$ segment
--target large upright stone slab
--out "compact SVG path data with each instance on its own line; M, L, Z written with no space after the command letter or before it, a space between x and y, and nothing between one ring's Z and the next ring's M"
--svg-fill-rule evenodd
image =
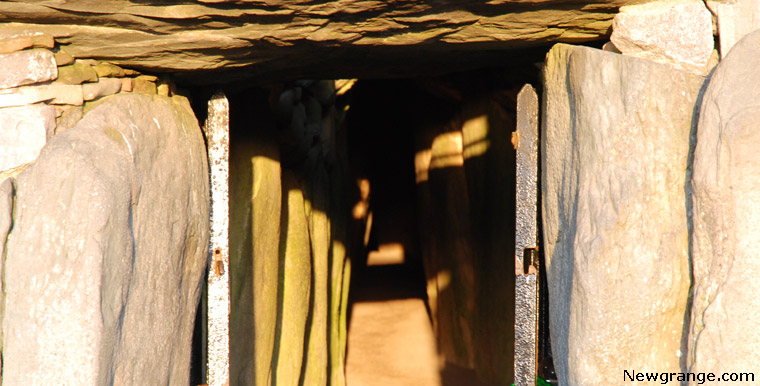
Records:
M7 385L188 385L193 325L208 245L208 173L203 139L187 99L118 94L90 111L77 125L52 138L37 161L17 177L16 210L5 262L5 313L3 322L3 382Z
M13 204L13 188L11 178L4 178L0 177L0 259L4 258L5 245L7 240L7 236L12 224ZM2 320L4 308L4 304L0 304L0 320ZM3 264L0 264L0 278L3 274ZM3 291L2 281L0 281L0 291ZM2 360L0 357L0 368L2 365ZM0 382L2 381L2 377L0 375Z
M542 135L542 172L544 243L549 287L551 340L556 369L561 385L604 385L621 380L623 369L658 372L680 372L684 346L684 321L689 287L687 197L687 170L695 106L703 81L702 77L676 70L668 66L590 48L559 44L547 54Z
M760 287L756 284L760 273L760 187L760 153L756 150L760 138L760 91L757 87L760 78L760 30L741 39L716 69L705 92L699 124L693 176L694 201L693 262L694 289L688 361L690 371L703 372L754 372L756 377L760 376L760 331L757 327L757 321L760 317Z

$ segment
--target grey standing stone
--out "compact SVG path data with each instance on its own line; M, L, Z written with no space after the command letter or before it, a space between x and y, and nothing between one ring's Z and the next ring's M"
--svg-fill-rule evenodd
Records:
M558 44L547 54L542 135L542 169L544 242L549 288L551 341L556 370L561 385L606 385L621 378L623 369L657 372L679 372L684 364L685 336L684 322L689 288L687 203L686 198L688 161L695 106L704 78L659 64L590 48Z
M610 38L615 47L624 54L647 59L657 62L670 64L687 71L703 74L709 71L708 64L714 45L711 16L703 1L696 0L665 0L621 7L620 12L613 20L613 31Z
M89 112L76 126L50 139L39 160L17 178L15 223L7 246L5 269L6 311L3 320L3 382L8 385L187 385L189 381L190 349L208 243L208 173L203 137L186 99L126 94L110 98Z
M304 352L304 343L310 309L311 277L312 268L308 221L305 211L303 192L297 174L284 168L281 175L282 181L282 217L281 224L287 224L286 229L281 229L279 277L279 301L276 336L274 345L273 372L272 376L275 385L286 386L298 386L303 366Z
M35 161L45 145L48 132L52 132L56 124L56 113L54 107L43 104L36 104L27 106L0 108L0 171L8 170Z
M14 87L48 81L56 79L58 72L53 53L47 50L41 49L29 50L0 55L0 89Z
M0 178L0 278L3 278L3 266L2 262L5 255L5 247L7 236L12 224L13 206L13 188L11 178ZM0 322L3 318L4 304L0 304ZM0 279L0 292L3 292L3 281ZM2 367L2 359L0 356L0 367ZM0 376L0 382L2 382L2 376Z
M756 378L760 376L760 330L756 327L760 316L760 288L757 284L760 268L758 252L760 245L760 184L760 154L757 149L760 138L760 89L756 88L760 81L760 31L749 34L738 42L716 69L705 92L698 129L693 172L694 205L693 256L693 302L688 354L689 370L701 372L754 372Z

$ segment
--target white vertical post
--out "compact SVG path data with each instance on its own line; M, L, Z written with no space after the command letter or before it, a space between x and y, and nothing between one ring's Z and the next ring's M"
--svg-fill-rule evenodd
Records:
M208 160L210 167L211 197L211 230L209 256L208 291L208 369L207 382L209 386L229 386L229 325L230 305L228 232L229 220L229 104L224 92L217 92L208 101L208 115L205 127L208 146Z
M515 341L515 356L514 360L515 386L536 386L537 369L536 369L538 341L538 286L538 254L533 252L527 265L525 251L537 251L538 233L537 229L538 169L538 97L533 87L527 84L519 92L517 99L517 129L513 141L516 151L516 227L515 258L516 262Z

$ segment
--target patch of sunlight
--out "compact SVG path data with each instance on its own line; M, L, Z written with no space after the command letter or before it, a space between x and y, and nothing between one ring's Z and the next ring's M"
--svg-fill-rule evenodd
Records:
M490 146L490 140L488 139L489 129L488 115L481 115L474 118L468 119L464 124L462 128L463 138L463 155L464 159L467 159L479 156L485 154Z
M371 251L368 256L367 265L370 266L375 266L390 265L403 264L405 261L405 253L403 245L399 243L383 243L385 244L380 244L377 251Z

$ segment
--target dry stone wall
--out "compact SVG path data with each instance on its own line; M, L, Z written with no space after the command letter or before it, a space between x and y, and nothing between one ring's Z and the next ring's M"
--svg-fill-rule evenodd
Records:
M101 98L119 93L135 93L168 96L173 88L169 81L111 64L88 59L79 60L66 53L65 47L58 46L52 36L33 32L24 34L4 37L0 49L0 67L4 69L0 76L0 177L14 175L36 159L46 142L54 135L74 126L82 117L84 113L97 104Z

